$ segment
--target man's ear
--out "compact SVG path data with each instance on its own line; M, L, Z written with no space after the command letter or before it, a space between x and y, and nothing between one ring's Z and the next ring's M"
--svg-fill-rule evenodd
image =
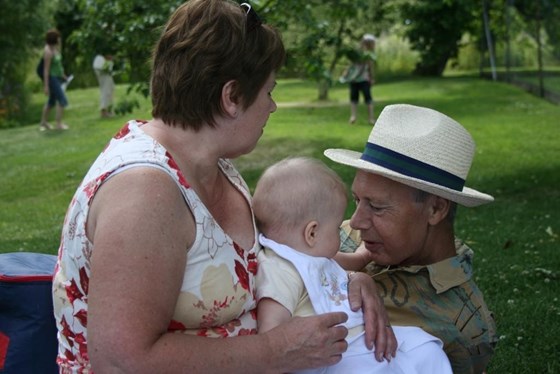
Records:
M221 104L225 114L229 115L233 118L237 117L238 113L240 109L239 100L237 93L237 87L238 83L234 80L230 80L224 84L222 89L221 100Z
M319 223L316 221L312 221L308 222L304 229L304 238L306 242L309 247L313 247L316 245L317 237L317 231Z
M428 205L429 212L428 223L433 226L437 225L439 223L446 218L449 213L450 209L451 203L450 201L444 198L435 195L431 195L428 201L429 207Z

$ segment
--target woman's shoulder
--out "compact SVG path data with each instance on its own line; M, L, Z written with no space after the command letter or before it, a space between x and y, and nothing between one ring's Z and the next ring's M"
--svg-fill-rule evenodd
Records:
M53 59L56 54L56 50L51 49L47 44L44 49L44 51L43 56L45 60L49 60Z

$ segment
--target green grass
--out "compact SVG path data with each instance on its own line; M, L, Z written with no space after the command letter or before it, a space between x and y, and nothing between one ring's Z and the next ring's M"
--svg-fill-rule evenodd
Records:
M459 208L455 232L475 249L475 276L490 308L495 314L501 339L488 373L559 373L560 303L559 299L560 263L559 243L560 225L560 108L509 85L465 77L450 77L442 79L414 79L382 83L374 87L377 114L384 105L401 102L428 106L443 112L458 120L471 132L477 143L477 152L467 185L496 196L495 203L473 209ZM109 139L122 125L127 118L149 118L149 106L146 101L132 116L102 120L97 115L97 89L69 91L70 107L64 117L72 129L65 132L40 133L37 128L38 120L28 126L0 131L0 252L25 251L56 253L65 210L77 186L91 163ZM321 158L337 171L350 186L354 171L349 168L334 164L321 156L324 148L343 147L361 151L369 133L364 105L360 105L360 116L357 125L348 126L347 86L337 85L331 90L329 103L320 106L315 100L316 90L314 84L292 80L281 80L274 93L280 108L271 118L256 151L235 161L251 188L266 165L289 155L307 155ZM44 97L37 95L30 113L39 113ZM123 95L124 87L118 87L117 95ZM293 105L303 102L309 105Z

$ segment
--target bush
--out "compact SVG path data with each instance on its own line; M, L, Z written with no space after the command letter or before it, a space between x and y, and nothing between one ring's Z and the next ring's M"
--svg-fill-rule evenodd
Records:
M413 71L419 59L419 53L412 50L409 41L395 34L388 35L384 34L377 40L376 47L376 54L377 58L376 67L376 80L384 77L408 75Z
M44 34L48 27L48 20L55 2L47 0L20 0L2 2L2 11L4 16L0 18L0 29L4 30L0 41L0 82L0 128L12 127L17 125L18 119L25 114L29 98L30 90L25 87L26 75L31 58L36 65L36 48L44 43Z

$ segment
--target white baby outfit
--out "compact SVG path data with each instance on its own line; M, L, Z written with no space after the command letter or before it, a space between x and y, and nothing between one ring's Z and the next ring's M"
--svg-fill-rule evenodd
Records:
M338 364L318 369L301 371L297 373L314 374L324 373L333 374L353 373L368 374L416 374L425 373L452 374L449 361L442 348L442 341L417 327L392 326L399 345L396 356L390 361L377 362L373 352L366 347L363 329L364 320L362 311L355 312L351 310L348 300L348 277L345 270L332 259L307 255L260 235L259 241L266 249L259 254L259 269L257 275L257 298L271 298L284 305L282 295L287 289L293 291L298 286L282 287L288 279L297 279L289 271L297 272L305 287L315 314L339 311L348 313L348 321L344 324L351 332L360 331L356 334L350 333L347 339L349 346L342 359ZM293 302L291 306L285 306L297 317L300 304L295 308ZM283 261L287 261L293 265L287 268ZM279 282L274 282L279 278L284 278Z

